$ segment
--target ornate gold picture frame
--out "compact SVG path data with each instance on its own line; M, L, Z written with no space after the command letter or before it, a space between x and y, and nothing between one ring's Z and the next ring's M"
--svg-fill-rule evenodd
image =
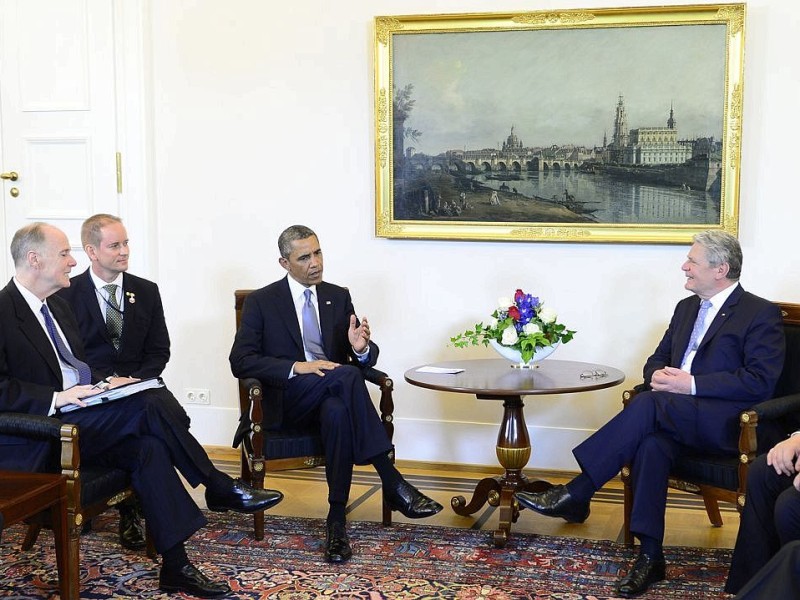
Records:
M417 239L685 243L698 231L719 228L737 234L738 216L745 11L744 3L574 10L520 13L384 16L375 17L376 233L379 237Z

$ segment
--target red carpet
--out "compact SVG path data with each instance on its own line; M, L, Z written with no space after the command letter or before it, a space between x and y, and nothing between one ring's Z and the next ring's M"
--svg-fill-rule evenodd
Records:
M601 599L614 598L614 584L631 560L633 551L613 542L514 534L506 549L495 549L491 544L492 532L418 525L397 524L388 529L375 522L351 522L348 529L355 557L343 566L331 566L322 560L323 521L267 516L265 541L257 542L252 538L252 518L231 514L209 514L210 524L188 543L189 558L212 577L227 579L233 590L232 598L251 598L305 600L317 598L411 599L522 599L557 598L562 600ZM108 598L129 597L170 598L157 590L157 566L142 553L126 552L116 542L116 522L113 512L96 522L94 530L82 537L81 598ZM18 599L54 598L58 593L51 533L44 531L35 549L25 554L18 551L23 531L19 525L4 532L0 552L1 573L0 596ZM730 550L667 547L668 580L654 586L641 598L698 599L730 598L721 592L730 559Z

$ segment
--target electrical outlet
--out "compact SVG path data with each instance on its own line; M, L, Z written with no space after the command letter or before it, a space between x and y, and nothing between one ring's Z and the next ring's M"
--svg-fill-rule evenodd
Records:
M184 388L184 402L188 404L195 404L210 405L210 389L192 388Z

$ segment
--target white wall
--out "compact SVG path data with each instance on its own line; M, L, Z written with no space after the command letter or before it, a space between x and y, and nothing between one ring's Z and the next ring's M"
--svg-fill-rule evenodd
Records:
M661 336L675 302L685 295L680 267L687 247L679 246L385 240L374 237L374 196L372 74L372 18L376 15L514 11L613 6L613 0L550 1L428 0L303 0L286 4L253 0L175 0L168 2L149 1L146 12L147 71L157 233L157 270L150 274L160 281L174 350L165 378L177 395L186 387L211 389L212 406L191 409L194 430L204 444L228 445L238 416L236 386L226 362L234 334L233 289L261 286L282 276L275 241L282 228L298 222L317 230L326 256L326 280L350 286L359 313L368 316L381 352L380 366L396 380L396 443L399 458L495 465L494 443L501 414L500 403L415 388L403 382L403 372L417 364L454 358L492 357L490 349L458 350L448 347L448 338L486 315L497 297L520 287L543 297L579 335L553 358L600 362L620 368L628 375L626 385L639 383L642 363ZM768 298L800 302L797 198L794 144L798 139L800 27L795 0L755 0L748 3L740 228L745 257L743 286ZM527 399L526 415L535 449L529 467L576 469L569 450L619 409L622 386L599 392Z

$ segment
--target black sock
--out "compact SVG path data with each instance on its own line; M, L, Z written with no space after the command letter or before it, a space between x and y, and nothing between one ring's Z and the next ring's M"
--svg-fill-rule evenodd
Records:
M401 474L397 470L389 457L389 453L382 453L372 458L370 462L375 467L376 471L381 479L383 486L393 487L399 483L403 478Z
M642 535L636 535L640 542L640 553L648 556L653 559L659 560L663 560L663 546L661 541L651 537Z
M339 523L344 525L346 520L346 504L343 502L329 502L329 510L327 518L327 523Z
M162 567L170 571L176 571L189 564L189 561L185 549L184 543L181 542L163 552L162 555Z
M590 501L596 491L596 489L590 478L585 473L581 473L567 484L566 487L571 496L577 501L582 502L586 502Z
M206 487L217 492L223 492L229 490L233 484L233 479L228 475L217 469L214 469L210 474L208 479L205 483Z

